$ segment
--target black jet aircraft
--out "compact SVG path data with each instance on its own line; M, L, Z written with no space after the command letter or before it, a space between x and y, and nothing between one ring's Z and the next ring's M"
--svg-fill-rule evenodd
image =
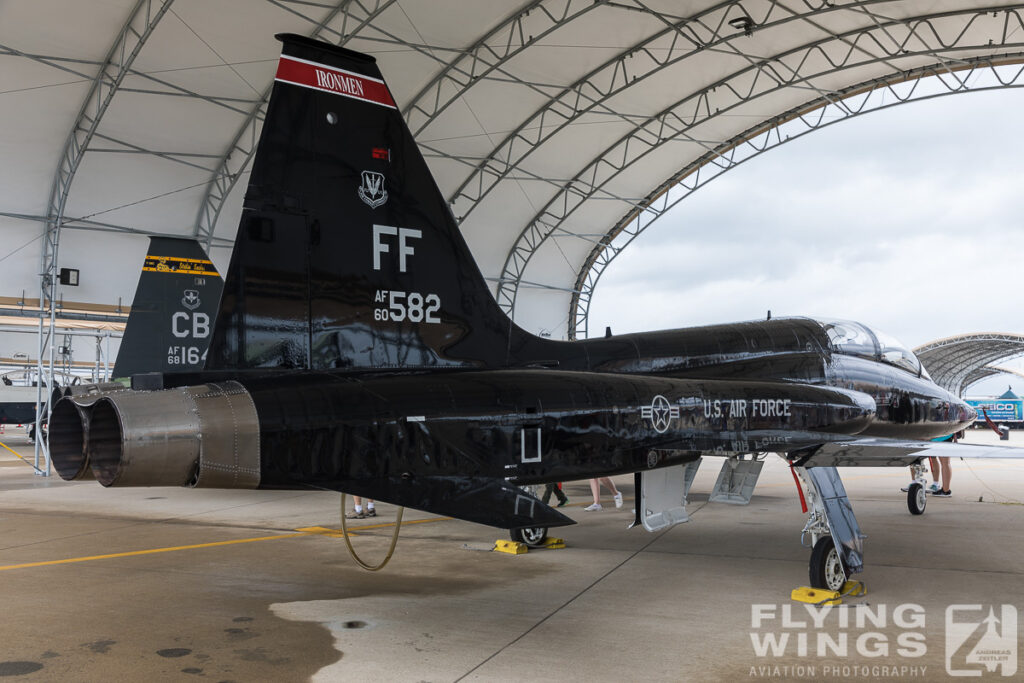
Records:
M922 457L950 447L921 441L960 431L976 418L973 409L934 384L913 354L896 341L854 322L781 319L562 342L537 337L522 330L499 310L372 57L295 35L279 35L283 49L203 370L135 374L131 390L105 394L88 403L67 397L55 407L50 434L53 461L65 478L93 476L105 486L183 486L334 490L507 529L525 542L541 541L548 528L573 522L536 498L528 487L548 482L637 473L636 522L654 531L686 520L686 489L702 455L726 458L712 499L747 503L762 463L756 453L778 453L790 463L810 497L805 535L812 544L811 581L835 589L863 565L861 536L835 467L864 465L917 466L919 475L907 500L913 513L924 509ZM954 445L957 457L974 452Z
M24 374L24 370L0 375L0 424L28 424L35 419L36 398L37 390L33 385L17 385L9 375L16 374Z

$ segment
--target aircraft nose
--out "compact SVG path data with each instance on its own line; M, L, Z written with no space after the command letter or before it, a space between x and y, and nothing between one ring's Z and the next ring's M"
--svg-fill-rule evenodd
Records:
M971 423L977 419L977 411L971 406L961 401L957 404L959 421L966 424Z

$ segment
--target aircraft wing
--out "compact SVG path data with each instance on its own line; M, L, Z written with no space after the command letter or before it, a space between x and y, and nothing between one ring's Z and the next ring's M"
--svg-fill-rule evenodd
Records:
M808 450L809 454L795 460L795 465L808 467L837 466L841 467L858 466L870 467L887 466L907 466L923 457L946 457L992 459L1024 459L1024 448L945 442L848 437L834 441L830 441Z

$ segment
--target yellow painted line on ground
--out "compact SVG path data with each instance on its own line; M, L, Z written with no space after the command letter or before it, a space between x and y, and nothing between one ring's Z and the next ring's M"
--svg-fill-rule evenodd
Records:
M162 548L133 551L111 554L27 563L14 565L0 566L0 571L66 564L85 562L89 561L120 558L169 552L232 545L262 541L292 538L310 535L304 532L298 533L226 541Z
M341 528L330 528L318 526L295 529L297 531L306 532L315 535L321 535L331 537L340 538L344 536ZM395 522L381 522L383 523L357 526L348 526L348 536L358 536L361 532L378 529L391 528L395 526ZM415 520L403 519L403 526L453 520L453 517L432 517Z
M264 541L284 539L315 535L331 537L341 537L341 530L322 527L308 527L297 529L297 533L205 543L125 552L101 555L0 566L1 571L39 567L147 555L170 552L225 546ZM392 522L357 527L350 530L350 534L367 530L392 527L396 524ZM451 517L435 517L423 519L403 521L403 525L418 524L451 520Z
M0 446L12 453L16 457L35 469L37 468L22 456L5 444L0 441Z
M314 535L319 535L336 538L344 536L340 529L335 529L319 526L314 526L312 527L306 527L297 529L297 531ZM348 536L356 536L359 535L351 531L350 530Z
M449 517L431 517L428 518L412 520L404 519L402 523L403 526L444 521L450 521L455 518ZM358 532L373 529L389 528L394 526L395 522L385 522L376 524L366 525L355 527L349 527L349 532ZM340 534L342 529L334 530Z

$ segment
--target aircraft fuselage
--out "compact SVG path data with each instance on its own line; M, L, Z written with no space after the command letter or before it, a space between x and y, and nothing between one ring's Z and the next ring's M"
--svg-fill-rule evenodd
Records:
M864 435L927 440L955 432L969 426L976 416L972 408L929 378L910 353L890 340L887 348L876 340L885 338L856 323L821 323L812 319L790 318L631 334L573 342L547 342L528 350L532 357L552 357L549 367L661 377L797 383L839 388L863 393L875 400L875 418L858 433ZM865 337L860 345L833 343L825 329L838 324L857 329ZM899 363L881 361L886 354L899 356Z
M489 370L465 369L388 372L346 371L252 371L165 377L180 386L219 380L238 381L252 398L259 419L261 451L275 453L262 467L259 486L290 488L302 485L343 490L376 498L405 487L433 500L457 500L466 481L482 482L500 479L517 485L584 477L612 475L682 463L703 454L718 455L768 451L789 454L810 440L857 435L926 439L960 430L973 420L973 410L923 375L874 359L843 354L832 347L816 320L782 319L568 342L540 342L528 354L546 360L525 368Z

